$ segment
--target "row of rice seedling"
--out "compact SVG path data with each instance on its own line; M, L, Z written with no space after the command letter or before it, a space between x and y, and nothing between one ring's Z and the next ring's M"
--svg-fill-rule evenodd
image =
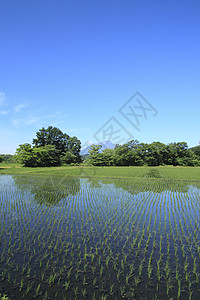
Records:
M12 299L31 299L35 297L42 299L144 299L191 299L198 296L200 269L200 244L199 207L200 193L197 187L187 186L155 181L150 182L115 180L101 180L55 177L14 176L10 178L7 185L1 183L6 181L2 174L0 180L0 289Z

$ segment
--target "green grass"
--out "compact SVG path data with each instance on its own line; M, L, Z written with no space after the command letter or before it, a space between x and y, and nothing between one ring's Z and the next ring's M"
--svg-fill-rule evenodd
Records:
M200 181L200 167L175 167L171 166L149 167L144 166L140 167L97 167L75 166L70 166L52 167L44 168L46 167L34 168L29 168L23 167L18 164L3 164L3 162L0 166L0 174L33 174L60 175L71 176L94 177L99 177L122 178L145 178L143 179L152 178L158 179L177 180L195 180Z

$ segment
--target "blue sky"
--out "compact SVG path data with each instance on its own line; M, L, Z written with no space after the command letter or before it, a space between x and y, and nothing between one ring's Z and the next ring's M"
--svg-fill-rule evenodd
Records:
M125 0L96 1L40 0L29 1L25 0L1 0L0 7L0 153L14 153L19 144L30 143L39 129L50 125L55 126L71 136L77 136L84 146L87 142L96 142L103 139L118 142L134 138L142 142L160 141L165 143L186 141L190 147L198 145L200 138L198 120L200 109L200 20L199 16L200 2L192 0L171 1Z

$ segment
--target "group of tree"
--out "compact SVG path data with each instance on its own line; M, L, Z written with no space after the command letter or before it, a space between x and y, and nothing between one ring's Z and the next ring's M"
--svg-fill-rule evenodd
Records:
M81 142L75 137L71 137L59 129L55 127L49 126L46 130L44 127L37 132L36 133L36 138L33 139L32 145L28 143L22 144L16 149L16 153L15 155L16 161L27 167L39 167L58 166L62 164L77 163L81 162L80 152L81 146Z
M14 157L12 156L14 155L8 154L1 154L0 157L0 162L10 163L14 163L15 161Z
M91 145L88 158L86 160L87 163L96 166L141 166L145 165L150 166L170 165L177 166L200 166L200 149L196 150L189 149L187 143L183 142L171 143L166 145L160 142L154 142L150 144L144 143L140 143L136 140L133 140L123 145L116 145L114 149L104 149L100 153L101 145Z
M105 149L101 151L101 145L91 145L89 151L89 155L84 162L87 164L97 166L141 166L145 165L150 166L171 165L176 166L200 166L200 146L189 149L186 142L180 142L167 144L167 145L160 142L154 142L150 144L144 143L140 143L136 140L132 140L129 142L122 145L117 144L114 149ZM18 162L27 167L39 167L58 166L62 164L78 164L82 162L81 155L80 157L81 144L80 140L75 137L71 137L56 127L49 126L47 129L43 128L36 132L36 138L33 139L32 144L27 143L19 145L14 156L0 156L0 161L13 160L14 159Z

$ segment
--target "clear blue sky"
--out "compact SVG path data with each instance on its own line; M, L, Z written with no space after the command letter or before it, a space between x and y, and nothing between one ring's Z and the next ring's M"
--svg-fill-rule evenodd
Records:
M99 139L112 140L112 136L101 134L106 126L118 133L122 139L127 134L126 138L134 138L142 142L160 141L165 143L186 141L190 147L198 145L200 138L199 122L200 104L200 2L196 0L161 1L137 0L84 1L52 0L0 0L0 153L14 153L19 144L30 143L39 129L50 125L55 126L71 136L77 136L84 145L88 141L95 142ZM139 117L139 132L130 113L125 116L119 110L138 90L147 101L145 113ZM142 113L137 99L133 97L132 102L125 104L128 110L132 104L137 115Z

